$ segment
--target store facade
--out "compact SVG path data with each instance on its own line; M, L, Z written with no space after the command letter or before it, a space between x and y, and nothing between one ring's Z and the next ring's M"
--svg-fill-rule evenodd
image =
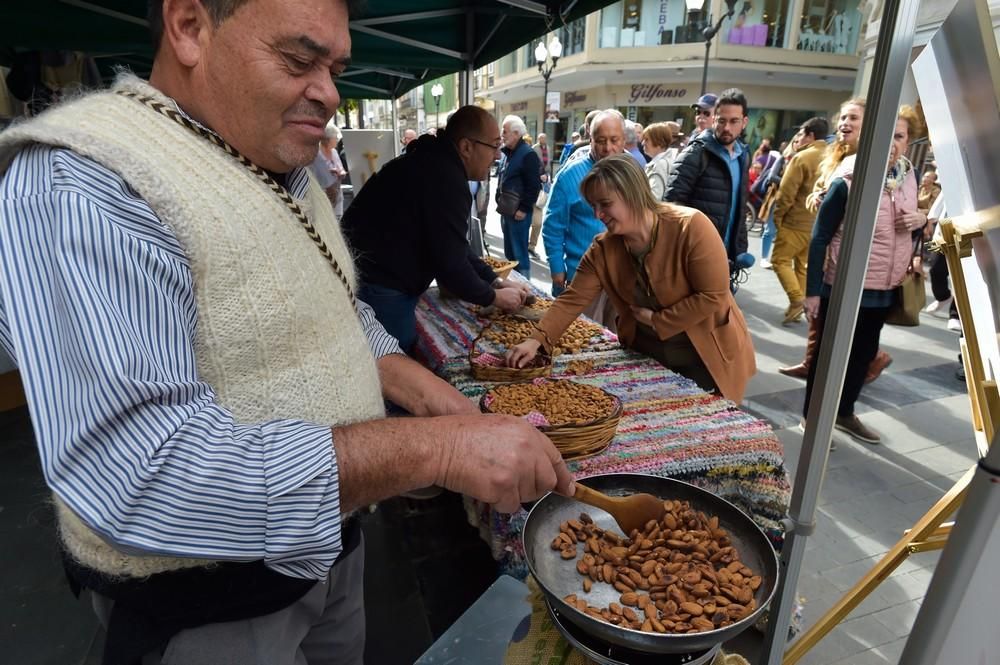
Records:
M560 92L559 123L546 122L544 131L559 143L580 127L588 110L614 108L641 124L670 120L680 123L685 134L694 126L691 105L700 95L705 50L700 31L709 20L725 12L723 0L707 0L700 11L687 12L684 4L659 0L624 0L561 28L552 34L569 45L550 79L548 90ZM797 126L813 115L834 115L841 102L853 95L860 58L857 52L863 19L857 0L844 0L834 3L811 0L768 0L760 3L744 3L732 19L724 21L710 53L707 92L718 93L731 86L743 89L750 103L750 120L745 136L753 149L765 138L788 140ZM498 118L511 113L523 118L532 136L536 136L543 119L543 83L532 60L533 43L497 61L489 86L476 92L495 101Z
M699 98L700 83L606 83L598 71L593 76L596 86L562 92L559 124L547 122L545 133L559 145L583 124L586 114L593 109L616 108L627 118L646 126L654 122L677 121L686 135L694 125L694 114L691 104ZM790 138L801 123L815 115L828 116L835 112L841 102L850 96L851 90L808 90L776 86L747 85L737 81L726 81L713 86L710 91L716 93L727 87L740 87L746 94L750 106L746 140L754 150L763 138L770 138L779 143ZM524 118L530 135L537 136L542 104L541 98L507 102L496 100L498 119L510 114Z

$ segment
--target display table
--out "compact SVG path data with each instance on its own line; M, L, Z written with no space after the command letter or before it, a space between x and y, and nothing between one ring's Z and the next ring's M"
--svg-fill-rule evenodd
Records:
M751 516L777 546L781 539L780 520L784 517L791 490L783 459L783 448L770 425L746 413L722 397L706 393L693 382L666 369L655 361L621 347L614 335L607 331L583 352L555 357L552 376L597 386L619 397L624 407L616 435L608 449L598 455L568 464L577 478L606 473L636 472L675 478L698 486L729 500ZM487 320L478 318L476 306L456 300L442 300L434 288L423 296L417 308L417 355L429 368L471 398L478 398L491 384L472 379L468 364L468 348ZM510 515L497 513L487 505L467 499L471 522L478 526L502 572L524 580L527 572L520 535L527 513L523 510ZM594 369L580 376L567 375L567 363L571 360L591 361Z

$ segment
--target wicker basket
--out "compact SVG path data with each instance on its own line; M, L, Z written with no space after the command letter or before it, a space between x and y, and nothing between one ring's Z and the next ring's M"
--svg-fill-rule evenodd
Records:
M552 426L539 426L538 429L549 438L560 452L563 458L568 461L583 459L603 452L614 438L622 413L622 403L618 398L602 390L606 394L614 400L615 406L610 414L584 423ZM480 409L485 413L493 413L486 405L486 399L490 391L486 391L480 400Z
M500 267L494 267L488 263L499 279L506 279L514 268L518 265L518 261L508 261L501 263ZM457 299L457 296L448 289L439 286L439 294L442 299Z
M513 269L519 265L518 261L514 260L512 261L508 261L502 262L498 265L487 262L499 279L505 280L509 276ZM498 261L497 259L493 259L494 261ZM486 258L492 258L491 256Z
M522 368L516 368L504 366L499 367L480 364L474 361L482 354L477 350L477 344L492 324L491 320L479 333L473 341L469 353L469 363L472 376L478 380L500 382L519 382L550 375L552 368L552 358L546 354L540 352L529 367Z

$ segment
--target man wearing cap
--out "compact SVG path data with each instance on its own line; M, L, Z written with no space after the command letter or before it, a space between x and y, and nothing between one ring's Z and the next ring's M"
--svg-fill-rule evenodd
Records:
M692 106L695 112L694 124L696 128L692 133L690 138L693 139L702 132L712 126L714 111L717 101L717 96L709 93L700 96L699 98Z
M746 97L737 87L723 92L716 101L714 116L714 128L708 128L695 135L678 157L669 178L663 200L696 208L705 214L712 220L723 239L732 270L738 256L746 253L748 245L745 218L743 214L748 194L749 151L739 139L748 122ZM711 95L703 95L699 100L699 104L711 98L716 99ZM702 126L702 114L699 106L698 127Z

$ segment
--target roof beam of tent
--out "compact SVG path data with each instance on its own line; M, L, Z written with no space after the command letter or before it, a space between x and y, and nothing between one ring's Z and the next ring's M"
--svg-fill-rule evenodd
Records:
M499 2L534 13L544 16L548 15L548 10L545 4L531 0L499 0Z
M501 14L499 18L479 45L474 54L472 59L475 61L483 50L490 42L503 23L506 16Z
M129 14L106 8L84 0L59 0L64 4L82 9L113 18L145 27L149 26L148 20Z
M461 8L455 9L451 9L428 11L360 19L351 21L351 27L362 26L370 26L391 23L399 23L438 18L465 14L465 10Z
M376 71L371 68L363 67L365 68L352 69L342 72L339 76L340 79L348 78L352 76L356 76Z
M400 43L443 55L462 61L466 60L466 54L451 49L409 38L397 35L351 22L350 26L352 30L391 41Z
M379 67L369 67L368 70L370 71L400 78L411 79L417 79L416 75L403 71Z
M381 88L365 84L358 83L350 81L345 81L345 86L349 86L349 87L367 90L387 95L391 94L393 92L390 90L385 88Z

